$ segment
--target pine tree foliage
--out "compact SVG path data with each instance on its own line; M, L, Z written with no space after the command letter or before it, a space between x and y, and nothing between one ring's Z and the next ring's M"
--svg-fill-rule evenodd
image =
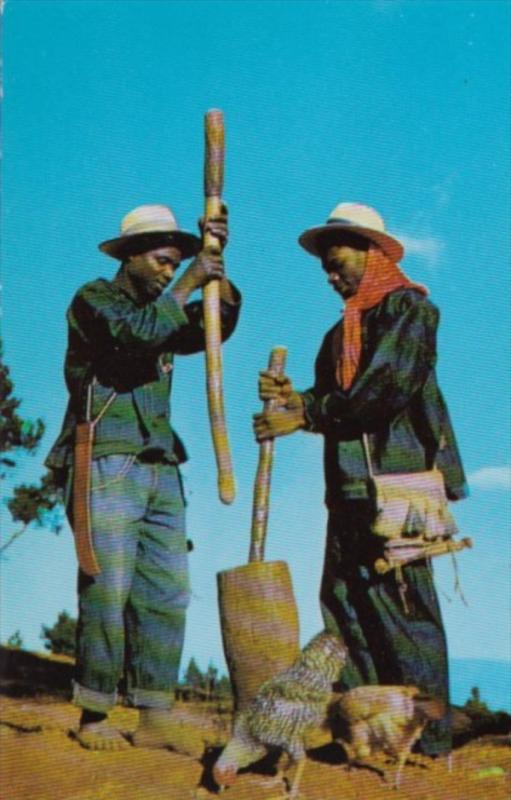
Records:
M77 620L70 615L65 610L59 613L56 623L51 627L42 625L41 638L43 639L45 648L54 654L61 654L70 656L74 656L76 648L75 644L76 638L76 634Z
M7 640L8 647L15 649L22 649L24 644L21 633L18 628Z
M27 454L35 454L45 430L44 422L40 419L33 420L25 419L17 412L22 401L14 395L14 385L10 377L10 370L4 362L2 343L0 339L0 477L4 478L12 475L20 457ZM0 554L4 551L33 523L40 527L48 528L57 533L61 530L62 522L62 511L60 507L60 494L53 484L51 475L47 471L38 484L21 484L14 487L12 496L6 502L13 521L21 523L21 527L14 531L4 544L0 547Z
M60 514L51 514L60 500L60 496L53 483L50 474L46 473L42 478L39 485L23 484L15 487L13 491L13 497L8 500L7 505L14 521L18 521L27 525L34 522L39 526L49 527L57 533L60 531Z
M187 668L184 673L181 685L193 690L201 699L230 699L232 696L232 689L230 681L228 677L224 675L218 677L219 671L212 662L209 663L206 671L202 672L194 658L192 657L189 662Z
M192 656L189 663L185 673L185 683L190 686L196 688L202 688L204 677L196 662Z
M3 347L0 339L0 463L3 467L12 468L16 466L15 456L20 451L31 452L35 451L44 433L45 427L41 418L34 421L24 419L17 413L21 401L13 395L14 387L13 383L9 376L10 372L3 359Z

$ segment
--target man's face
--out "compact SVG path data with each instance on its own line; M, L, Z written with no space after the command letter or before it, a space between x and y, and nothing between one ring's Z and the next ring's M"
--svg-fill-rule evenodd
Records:
M328 247L322 257L322 265L327 275L328 281L335 291L341 295L345 300L356 294L365 270L367 257L367 250L357 248L343 244Z
M175 247L165 246L130 256L125 262L127 273L140 294L150 299L154 299L159 296L170 283L181 260L181 251Z

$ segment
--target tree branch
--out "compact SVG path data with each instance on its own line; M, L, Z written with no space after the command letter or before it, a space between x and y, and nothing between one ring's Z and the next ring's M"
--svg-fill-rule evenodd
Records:
M28 523L24 523L22 527L13 533L6 543L0 546L0 555L2 555L7 548L19 537L25 532L28 527Z

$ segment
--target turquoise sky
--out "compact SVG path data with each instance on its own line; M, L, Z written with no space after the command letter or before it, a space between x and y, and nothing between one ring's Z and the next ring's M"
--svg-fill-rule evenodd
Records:
M196 547L191 559L193 588L184 658L224 667L216 604L216 571L246 562L257 451L251 435L251 414L259 408L255 380L275 343L289 347L288 372L299 389L311 385L313 361L324 333L339 316L339 303L315 260L297 246L297 236L306 228L323 222L338 201L358 201L375 206L408 249L402 266L413 279L427 284L441 312L438 369L471 485L471 497L454 508L461 532L474 538L475 548L457 559L468 608L453 593L453 569L448 558L434 564L452 656L510 660L510 622L509 237L510 3L491 0L374 0L255 2L99 0L6 0L4 11L5 95L4 99L3 264L5 354L25 416L44 418L48 429L39 453L18 471L19 479L37 479L44 457L59 429L66 399L61 370L66 341L65 310L75 290L87 280L114 275L115 263L97 251L97 242L116 235L121 217L137 204L161 202L171 205L184 229L193 229L202 210L203 115L211 106L224 110L227 132L225 196L231 211L231 240L227 253L228 272L244 294L244 307L237 333L224 349L226 407L238 488L235 505L224 508L216 497L216 476L205 405L203 357L181 358L176 367L172 419L189 450L190 462L183 468L189 501L188 528ZM303 643L321 627L317 598L322 562L325 523L320 437L301 433L277 443L267 557L289 562L299 608ZM75 559L68 529L58 537L35 529L18 541L4 559L2 640L20 628L27 647L41 649L40 623L52 624L63 607L75 614ZM12 530L5 514L2 536Z

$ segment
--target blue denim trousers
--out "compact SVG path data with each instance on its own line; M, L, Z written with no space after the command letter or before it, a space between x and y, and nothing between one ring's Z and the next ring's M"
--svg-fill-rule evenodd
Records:
M183 643L186 611L190 596L183 492L178 467L167 463L143 463L131 455L108 455L93 460L91 491L91 524L94 548L102 573L93 579L80 571L78 580L79 612L77 635L77 680L74 685L74 702L81 707L105 713L116 703L118 681L125 674L127 686L127 702L136 707L170 708L177 678Z

